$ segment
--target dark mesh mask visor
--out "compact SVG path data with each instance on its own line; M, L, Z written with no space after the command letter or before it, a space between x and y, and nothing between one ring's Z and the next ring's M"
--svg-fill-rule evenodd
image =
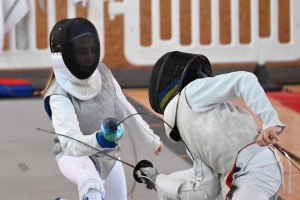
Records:
M212 76L211 66L208 60L205 56L198 54L193 54L174 51L167 53L160 58L155 64L152 70L148 91L149 93L149 99L152 109L158 113L163 114L164 111L168 103L189 83L198 78L202 78Z
M87 79L93 74L97 67L99 62L100 56L100 43L97 31L93 24L89 20L82 18L75 18L73 19L69 19L58 22L54 27L51 33L50 38L50 42L55 43L55 47L60 47L58 48L51 48L51 52L62 52L62 57L66 66L69 70L76 78L81 79ZM85 36L90 35L95 43L95 48L94 50L96 57L92 64L87 67L76 62L74 55L74 42L81 37Z

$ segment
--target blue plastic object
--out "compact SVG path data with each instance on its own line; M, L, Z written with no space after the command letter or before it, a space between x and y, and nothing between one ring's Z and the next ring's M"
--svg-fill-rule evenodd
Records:
M123 135L124 128L122 124L119 124L118 120L114 118L108 118L101 123L100 128L100 133L103 137L109 141L114 142L118 142L116 141L120 140Z

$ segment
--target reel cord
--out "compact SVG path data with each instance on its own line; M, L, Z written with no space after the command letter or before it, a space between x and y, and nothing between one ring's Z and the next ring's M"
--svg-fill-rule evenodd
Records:
M296 156L290 152L289 152L284 149L281 150L281 148L278 144L274 144L275 148L282 154L283 154L286 159L291 163L292 163L293 166L297 169L298 169L299 172L300 170L291 160L292 159L290 159L286 156L284 152L286 152L292 156L290 157L294 157L293 158L298 160L299 161L300 159Z
M134 155L135 163L137 163L137 158L138 160L137 155L136 146L132 136L130 132L128 132L128 134L132 142L133 149ZM136 182L135 180L131 189L127 194L127 198L128 197L133 194L134 191L136 186ZM134 196L132 196L132 199L134 199Z

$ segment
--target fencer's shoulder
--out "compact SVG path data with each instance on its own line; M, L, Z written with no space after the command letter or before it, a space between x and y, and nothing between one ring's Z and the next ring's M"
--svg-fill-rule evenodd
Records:
M103 63L99 63L97 69L101 72L99 73L103 72L107 72L111 73L111 70Z
M211 81L215 84L217 83L215 82L222 84L231 83L236 82L234 83L252 82L257 82L257 78L256 75L251 72L243 71L234 71L236 72L232 72L216 75L215 76L210 78L210 81L207 77L206 82L210 82Z
M102 81L102 83L105 84L101 86L104 87L105 87L104 85L114 86L113 85L113 75L110 69L103 63L99 63L98 68L97 68L99 71Z
M66 91L60 86L56 80L57 79L53 79L53 80L50 85L44 97L45 98L46 98L52 95L59 95L68 96Z
M104 76L110 78L108 79L112 78L113 75L112 74L111 70L103 63L99 63L97 68L100 73L101 77L102 77Z
M223 74L218 75L215 77L220 76L226 77L224 76L231 77L241 77L252 78L256 78L256 77L252 72L244 71L233 71L235 72L231 72Z

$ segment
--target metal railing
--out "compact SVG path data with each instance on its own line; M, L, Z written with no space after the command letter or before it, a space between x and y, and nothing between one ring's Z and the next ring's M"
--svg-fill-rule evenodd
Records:
M125 55L128 61L137 65L151 65L162 55L166 52L176 50L194 53L201 53L207 56L212 63L235 63L256 62L261 65L269 61L292 61L300 58L300 0L289 0L290 9L290 41L287 43L280 43L278 39L279 26L278 25L278 0L270 0L270 25L271 33L269 37L265 38L259 36L259 17L258 19L259 0L250 0L250 16L251 40L249 44L243 44L239 42L239 38L240 34L239 30L239 0L230 0L231 12L230 20L231 22L231 42L228 44L221 44L219 35L220 31L220 0L211 0L211 34L212 42L206 45L200 44L199 38L199 24L200 14L199 4L201 0L191 0L191 42L188 46L180 44L180 29L179 24L180 0L171 0L171 38L167 40L161 39L160 34L160 10L160 0L151 0L151 23L152 27L151 36L152 43L148 46L142 46L140 42L141 36L139 11L140 9L140 0L125 0L121 2L110 1L109 12L112 18L118 14L124 14L125 40Z
M154 64L159 57L166 52L175 50L196 53L201 53L205 55L210 59L211 63L236 63L255 62L262 65L269 61L275 62L280 61L292 61L300 58L300 11L300 0L289 0L290 40L286 43L281 43L278 38L279 31L278 18L278 0L270 0L270 33L269 37L263 37L259 36L259 19L258 14L259 4L259 0L250 0L250 42L246 44L240 42L239 0L230 0L230 22L231 42L223 45L220 41L220 0L211 0L210 12L211 16L211 42L208 44L201 44L199 27L200 15L199 5L202 0L190 0L191 9L190 21L191 23L191 43L183 46L180 42L180 18L178 13L180 12L180 0L171 0L171 37L168 39L162 39L160 35L160 18L162 14L160 12L160 0L151 0L151 44L147 46L141 45L140 8L140 4L142 0L127 0L119 1L109 0L108 5L108 12L112 20L115 15L124 14L124 51L126 60L136 66L150 65ZM3 51L0 57L0 69L19 68L40 68L49 67L51 64L49 53L49 48L43 49L38 49L36 42L36 27L35 0L28 0L30 8L28 28L28 49L19 51L16 47L16 32L14 27L9 34L9 48ZM87 18L94 23L98 31L103 48L105 40L104 35L104 0L90 0L88 4L88 14ZM48 35L56 21L55 16L55 0L51 1L47 0L47 19ZM76 13L76 7L72 0L67 0L67 18L75 17ZM101 50L101 59L104 57L105 49Z

